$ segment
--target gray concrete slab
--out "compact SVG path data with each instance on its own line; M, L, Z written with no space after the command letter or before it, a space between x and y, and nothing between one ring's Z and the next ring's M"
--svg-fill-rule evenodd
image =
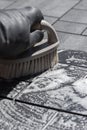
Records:
M58 21L53 25L56 30L58 31L62 31L68 33L81 34L83 31L87 26L87 25L75 23L63 21Z
M10 4L12 5L10 6L9 2L14 2L10 0L3 0L0 8L3 8L9 6L9 8L19 8L27 6L33 6L37 7L41 9L44 15L49 15L44 18L51 24L54 22L68 11L69 11L64 17L63 17L65 21L70 21L73 23L61 21L56 23L55 25L55 29L59 29L59 31L64 31L67 33L62 33L58 32L58 34L60 41L60 45L58 49L59 50L64 50L71 49L67 51L60 51L59 54L59 63L53 68L45 72L41 75L37 76L33 79L31 83L30 83L28 79L22 81L22 80L11 83L7 83L0 81L0 95L8 98L8 97L22 101L26 102L24 103L19 103L16 101L12 101L5 99L0 100L0 129L3 130L86 130L87 128L87 117L81 117L74 115L62 113L48 109L44 109L44 104L45 105L54 108L60 108L71 111L78 112L83 114L87 114L87 58L87 44L87 36L77 35L75 34L80 34L84 30L87 25L87 11L77 10L74 9L70 11L69 10L79 2L79 0L38 0L39 1L33 0L16 0L18 1L14 4ZM28 103L30 102L37 103L41 105L43 108L39 108L34 106L30 106ZM83 34L83 35L86 34L86 29ZM82 0L84 4L84 2L86 0ZM77 5L80 6L81 3ZM52 17L47 17L49 16L54 16ZM68 34L70 33L75 33L73 34ZM81 50L82 51L77 51L77 50ZM7 1L6 3L4 2ZM70 51L73 50L75 51ZM84 51L86 52L81 52Z
M12 98L16 98L17 95L22 91L23 91L23 88L24 90L27 86L28 84L29 86L29 81L28 83L25 79L25 81L21 80L19 83L19 81L15 81L11 82L10 80L10 82L0 81L0 96L2 96Z
M58 18L51 17L45 16L44 15L44 19L47 21L51 24L53 24Z
M60 17L71 8L81 0L72 0L74 1L70 0L53 0L55 1L49 0L38 0L36 3L36 0L19 0L14 4L9 7L10 8L18 8L28 6L33 6L37 7L41 9L44 15L51 16Z
M41 75L36 77L30 85L28 85L28 87L17 96L17 99L22 100L20 101L30 102L42 105L43 106L48 106L54 108L58 108L76 112L81 113L79 112L87 114L87 105L85 105L85 104L87 97L86 80L85 76L87 75L87 68L82 67L87 65L87 58L85 54L85 53L73 51L68 51L68 53L66 52L62 52L60 56L59 54L59 58L60 62L52 69L48 71L47 71ZM84 84L84 88L81 88L82 84ZM84 59L83 57L84 55ZM85 92L84 90L85 88Z
M68 50L66 49L79 50L86 51L87 53L87 37L83 36L75 35L64 33L59 33L58 31L58 34L60 42L59 49L63 49Z
M87 36L87 29L81 34Z
M87 74L87 68L83 68L87 65L87 54L83 53L85 52L73 51L63 51L60 53L59 54L60 59L59 57L60 62L52 69L34 78L31 84L26 87L16 98L20 100L21 101L30 102L39 104L49 106L56 108L66 108L66 109L70 107L70 109L72 104L74 106L73 110L75 110L79 112L79 107L76 106L80 103L81 99L82 101L80 105L84 105L83 101L84 103L86 99L85 96L87 96L86 90L80 88L79 84L80 82L82 86L83 80L86 81L85 77ZM73 100L69 102L68 101L70 100L65 97L69 96L67 97ZM86 107L83 111L85 110L85 115L86 113ZM77 103L76 105L75 103L76 101ZM73 92L76 91L77 93ZM82 106L85 107L87 106ZM84 87L86 87L85 85ZM67 93L64 93L65 92ZM81 98L82 97L84 98Z
M0 0L0 9L6 8L7 7L16 1L17 0Z
M87 118L76 116L68 114L61 113L54 111L42 108L40 108L33 106L25 105L27 104L18 103L4 99L0 101L0 129L3 130L67 130L84 130L82 129L86 130L87 128Z
M77 10L73 9L70 11L60 19L62 20L74 22L82 23L87 24L87 11L81 10Z
M79 116L71 114L63 113L53 110L45 108L44 109L44 104L45 106L49 106L52 108L59 108L70 111L75 112L82 114L87 114L87 103L86 105L87 97L87 81L86 83L87 70L86 65L87 67L87 53L80 51L73 51L69 50L67 51L63 51L59 53L59 59L60 62L50 70L34 78L32 83L24 90L17 96L17 99L19 99L19 101L11 101L7 99L0 99L0 129L7 130L25 130L55 130L74 130L83 130L87 129L87 117ZM29 105L28 102L40 104L43 108Z
M3 130L42 130L47 124L51 124L50 123L51 118L55 119L54 115L57 115L55 111L50 110L42 108L40 108L32 106L27 105L22 103L18 103L11 101L3 99L3 100L0 101L0 129Z
M84 121L84 117L81 121L81 117L73 116L66 114L60 114L60 115L56 117L54 122L52 122L52 124L48 126L46 130L86 130L87 129L86 126L86 121ZM74 123L77 122L79 123Z
M78 5L73 8L80 9L87 10L87 0L82 0Z

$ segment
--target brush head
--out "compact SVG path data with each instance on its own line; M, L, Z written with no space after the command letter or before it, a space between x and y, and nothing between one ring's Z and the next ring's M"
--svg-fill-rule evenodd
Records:
M37 74L41 73L50 68L54 66L58 61L58 56L57 51L58 43L52 44L49 46L48 47L48 42L47 44L46 40L44 40L40 42L39 45L35 45L37 46L31 49L37 50L33 52L31 50L30 54L29 52L25 52L25 55L20 56L19 58L13 59L0 59L0 77L6 79L11 79L27 76L33 76ZM38 50L35 48L39 48Z
M43 30L44 28L47 32L48 36L48 40L46 39L45 41L44 38L41 42L34 44L36 45L28 49L27 50L16 57L4 58L0 58L0 77L6 79L12 79L26 76L30 76L34 75L33 76L37 74L41 73L46 70L54 66L58 61L58 57L57 50L59 43L57 35L54 28L47 22L45 21L41 21L40 26L38 26L38 23L36 28L41 29Z

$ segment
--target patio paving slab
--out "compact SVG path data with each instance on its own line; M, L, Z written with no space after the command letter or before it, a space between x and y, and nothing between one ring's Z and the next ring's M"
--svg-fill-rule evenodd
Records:
M52 68L53 69L49 70L38 76L37 76L33 79L31 84L27 84L28 80L27 83L25 80L26 87L20 91L16 97L17 100L9 101L11 100L1 98L0 101L0 129L8 130L12 129L13 130L19 130L23 129L30 130L58 130L83 130L87 129L87 117L64 113L53 110L50 109L50 107L54 109L57 108L63 109L68 111L75 112L87 115L87 103L86 105L87 97L87 66L87 54L86 52L69 50L65 51L61 50L59 54L59 63ZM29 103L40 104L41 106L42 107L37 107L33 105L29 105ZM44 106L48 106L48 109L44 108ZM23 85L20 81L21 87L23 86Z
M70 34L58 32L58 34L60 42L59 49L67 50L68 49L77 50L81 50L87 52L87 37L83 36Z
M87 91L86 87L87 83L86 82L87 70L86 65L87 67L87 53L78 51L61 51L63 52L59 53L59 57L60 61L59 62L53 69L49 70L33 79L32 83L25 88L25 89L16 96L16 99L18 99L21 101L29 102L39 104L43 106L47 106L55 108L59 108L71 111L79 112L87 114L87 107L86 103L87 97Z
M13 98L15 98L22 90L23 92L23 88L24 89L30 84L26 81L25 81L15 82L17 81L9 82L10 83L2 81L0 83L0 96L8 97Z
M53 24L55 22L57 22L55 21L59 18L50 17L48 16L44 16L44 19L47 21L51 24Z
M79 9L86 10L87 10L87 0L82 0L78 5L73 8Z
M60 45L58 49L59 57L59 63L49 70L33 78L24 78L10 82L7 82L0 80L0 129L3 130L87 130L87 41L87 37L82 35L87 35L87 30L85 30L87 26L87 0L53 0L55 1L47 0L37 0L39 1L33 0L0 0L0 8L19 8L27 6L33 6L37 7L42 10L43 14L44 14L47 21L52 24L55 22L54 27L57 31L59 37ZM86 116L78 116L74 114L70 114L59 112L58 113L58 109L62 109L66 110L70 112L74 112L86 115ZM57 21L59 17L61 17L61 21ZM36 107L35 104L42 106L40 107ZM30 105L29 103L34 103L34 105ZM45 105L48 109L44 107ZM55 110L52 109L57 109Z
M87 25L75 23L63 21L58 21L53 25L54 27L57 31L61 31L67 33L81 34L83 31L87 26Z
M81 0L72 0L74 1L70 0L56 0L52 1L48 0L38 0L36 3L36 0L18 0L18 1L9 7L10 8L19 8L27 6L33 6L38 8L41 9L44 15L51 16L60 17L66 12L79 2Z
M81 34L87 36L87 29Z
M42 130L42 129L54 116L57 112L50 110L42 108L40 108L32 106L26 105L27 104L17 103L12 101L6 100L8 99L4 99L0 101L0 129L3 130L1 129L6 130Z
M14 3L16 0L0 0L0 9L3 9Z
M77 10L73 9L70 11L65 15L61 18L61 20L75 22L87 24L87 11L81 10Z
M33 106L32 106L25 104L20 103L11 101L4 99L0 101L0 129L3 130L50 130L66 130L64 129L71 130L83 130L87 129L87 118L85 117L81 117L67 114L56 112L58 111L53 111L49 109L40 108Z
M86 130L87 128L86 122L86 118L82 118L81 120L81 117L72 116L67 114L62 114L64 115L60 114L61 115L57 116L54 122L52 122L52 124L48 126L46 130Z

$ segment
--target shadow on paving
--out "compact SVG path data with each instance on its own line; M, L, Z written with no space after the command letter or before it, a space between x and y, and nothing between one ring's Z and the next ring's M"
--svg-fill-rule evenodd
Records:
M16 95L22 91L24 90L22 89L26 89L27 86L32 82L33 78L34 78L42 73L38 73L30 76L28 76L30 75L22 77L15 79L6 80L1 78L0 81L0 97L4 98L5 97L9 98L8 97L14 98L15 96Z
M15 86L20 82L18 81L7 82L5 81L0 81L0 96L7 96L9 93L10 92L14 89L13 88L17 87Z

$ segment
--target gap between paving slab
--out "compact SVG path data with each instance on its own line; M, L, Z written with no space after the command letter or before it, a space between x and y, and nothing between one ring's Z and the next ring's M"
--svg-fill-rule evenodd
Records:
M16 0L15 1L11 0L12 1L6 0L0 0L0 9L3 9L15 3Z
M70 22L66 21L63 21L59 20L61 21L57 21L55 22L57 23L53 24L54 28L58 31L69 33L75 34L79 35L82 34L83 30L86 29L87 25L75 23Z
M78 4L80 0L72 0L74 1L70 0L65 1L67 0L59 0L55 1L57 0L52 1L48 0L41 0L43 1L39 0L37 2L37 4L35 0L21 0L23 1L18 0L14 5L9 7L10 8L17 8L24 7L30 5L28 6L33 6L38 8L42 10L40 11L42 11L44 15L51 16L60 17L73 7Z
M33 82L20 92L16 97L15 101L18 101L22 103L30 104L34 105L35 104L40 107L44 107L47 108L57 110L64 108L66 110L79 112L79 111L85 114L87 113L86 108L86 103L84 106L84 101L86 101L86 95L85 91L80 92L80 91L78 87L79 86L75 87L75 84L78 80L78 84L79 82L84 83L82 81L86 80L84 79L85 75L87 75L87 68L84 67L87 65L87 59L86 55L87 55L85 52L75 51L61 51L63 52L59 53L61 57L61 62L56 65L53 70L50 70L46 72L39 76L37 76L34 80L33 78ZM8 98L9 100L11 99L12 101L12 98ZM68 101L71 99L72 99L69 103ZM83 60L81 59L83 56ZM81 78L82 80L80 82L80 80ZM85 93L85 98L84 96ZM64 59L65 57L65 61ZM79 96L78 94L79 92ZM83 99L82 97L83 95ZM69 97L70 99L68 99ZM64 93L65 92L67 93Z
M49 128L53 128L51 129L54 130L63 128L67 129L68 128L72 130L75 129L75 130L79 130L79 128L82 128L81 130L84 128L86 129L87 128L86 123L87 125L87 119L85 116L84 118L74 115L67 114L61 113L54 111L42 108L35 107L33 106L29 106L25 104L8 101L8 100L5 99L0 102L0 128L2 129L6 129L10 130L10 129L14 130L17 129L21 130L23 129L30 130L28 129L39 130L49 130ZM67 124L68 122L68 126Z

